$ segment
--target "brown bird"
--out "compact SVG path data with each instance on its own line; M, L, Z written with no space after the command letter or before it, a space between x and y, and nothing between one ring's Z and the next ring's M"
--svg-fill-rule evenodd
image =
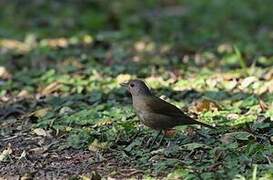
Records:
M159 130L158 134L152 143L153 144L163 130L167 130L180 125L186 125L197 124L205 126L205 127L214 128L214 127L195 120L182 112L179 108L153 95L150 90L143 81L137 79L135 80L130 80L129 82L120 84L124 87L125 85L132 96L133 106L137 115L142 123L147 126L155 130Z

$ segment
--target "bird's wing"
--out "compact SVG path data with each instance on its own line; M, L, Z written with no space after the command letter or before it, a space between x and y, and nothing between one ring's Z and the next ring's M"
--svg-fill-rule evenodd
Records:
M168 116L170 116L176 119L176 117L178 121L182 121L182 119L185 124L194 124L194 120L190 117L183 113L180 109L173 105L157 97L153 96L154 97L148 97L152 99L145 101L146 107L152 112Z
M175 106L157 97L153 96L152 96L150 100L145 101L146 106L152 111L152 112L166 115L171 116L176 116L178 117L185 114L179 109Z
M145 103L146 107L152 112L164 115L173 117L175 121L177 121L178 124L198 124L203 125L210 128L214 128L211 126L195 120L189 116L183 113L180 109L173 105L157 97L153 96L154 97L148 97L152 99L145 101Z

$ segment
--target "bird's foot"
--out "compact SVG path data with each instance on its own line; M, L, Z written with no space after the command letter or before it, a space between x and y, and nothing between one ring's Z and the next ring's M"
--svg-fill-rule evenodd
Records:
M152 148L156 142L156 141L162 132L163 131L159 131L159 132L155 138L154 139L152 138L149 139L146 144L146 148ZM158 142L156 147L159 147L161 144L165 136L163 135L160 140L159 143Z
M145 145L146 148L150 148L154 145L155 141L155 139L153 138L149 138L146 144Z

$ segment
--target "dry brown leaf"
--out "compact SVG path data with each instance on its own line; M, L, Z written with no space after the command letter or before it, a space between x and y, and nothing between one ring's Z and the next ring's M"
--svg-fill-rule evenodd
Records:
M230 81L228 80L233 80L239 77L237 74L231 73L226 73L222 74L222 73L218 76L220 76L225 80Z
M260 95L261 95L267 92L268 90L268 89L267 85L265 85L261 86L261 87L254 90L254 93Z
M240 89L244 89L251 85L253 83L257 81L258 80L257 77L253 76L250 76L242 80L240 87Z
M262 86L254 90L254 93L260 95L261 95L268 92L268 93L272 93L273 91L273 80L269 80L271 81L266 81Z
M28 52L30 49L30 47L26 44L23 42L15 40L5 39L1 39L0 42L0 47L3 47L10 50L16 50L20 52Z
M30 98L33 96L26 90L22 90L18 93L17 97L22 98Z
M33 179L34 175L34 173L26 172L28 173L26 173L22 176L21 176L20 180L29 180Z
M33 131L36 135L46 137L48 136L48 134L44 129L40 128L35 128L37 129L33 129Z
M48 95L54 92L55 92L61 88L61 84L58 82L54 82L52 83L47 86L41 91L41 95Z
M44 108L37 110L31 113L30 116L35 116L33 117L41 118L45 116L51 109L52 108Z
M98 138L97 140L96 138L88 147L89 150L93 152L97 152L101 150L104 150L108 148L108 143L106 142L99 142Z
M262 112L266 112L267 108L268 110L268 105L261 99L259 97L259 105L262 111Z
M3 150L1 154L0 155L0 162L1 162L5 161L8 157L8 156L12 154L13 150L12 152L11 145L9 144L7 148Z
M265 80L269 80L273 79L273 69L271 69L266 73L265 73L263 77Z
M12 78L12 76L6 68L2 66L0 66L0 79L2 79L7 80Z
M99 121L92 127L98 127L111 125L113 122L113 120L111 119L103 119Z
M44 39L39 43L43 46L56 47L66 47L70 44L69 43L68 39L64 38L56 38L54 39Z
M211 111L218 110L220 109L220 105L218 105L218 103L212 100L206 99L201 99L203 100L199 100L193 103L194 104L192 108L193 108L193 112L198 112L196 113L207 111Z
M267 83L268 85L268 91L269 93L273 93L273 80L272 80Z

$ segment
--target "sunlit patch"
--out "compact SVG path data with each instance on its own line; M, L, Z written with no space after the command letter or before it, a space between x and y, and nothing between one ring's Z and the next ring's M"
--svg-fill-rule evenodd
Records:
M62 86L60 83L55 81L56 82L54 82L50 84L45 87L42 88L41 86L39 89L39 91L41 95L47 95L51 94L60 90Z
M13 78L12 77L11 73L3 66L0 66L0 79L4 79L5 80Z
M155 43L151 41L145 40L147 41L139 41L134 44L134 47L137 52L151 52L155 50Z
M233 49L232 45L227 43L223 43L225 44L221 44L217 47L217 51L220 53L232 53Z
M3 47L5 52L5 49L8 50L13 50L17 51L21 53L23 53L27 52L31 49L29 45L23 42L17 40L11 39L1 39L0 42L0 46L2 49Z
M132 75L128 74L119 74L116 79L118 84L122 83L127 82L133 78Z
M56 47L63 47L63 48L68 46L69 44L69 43L68 39L64 38L57 38L55 39L45 39L41 40L40 44L41 46Z
M145 83L146 81L148 85L152 87L150 88L156 88L154 89L169 85L169 82L164 80L161 76L149 76L151 77L147 77L145 80Z
M66 48L71 45L78 45L76 44L88 45L92 43L93 41L93 37L87 34L80 36L76 36L67 38L63 37L57 38L52 38L42 39L38 42L35 36L36 35L28 34L25 39L25 41L21 41L13 39L0 39L0 47L2 52L7 52L5 51L13 50L20 53L26 53L35 48L40 47L60 48Z

